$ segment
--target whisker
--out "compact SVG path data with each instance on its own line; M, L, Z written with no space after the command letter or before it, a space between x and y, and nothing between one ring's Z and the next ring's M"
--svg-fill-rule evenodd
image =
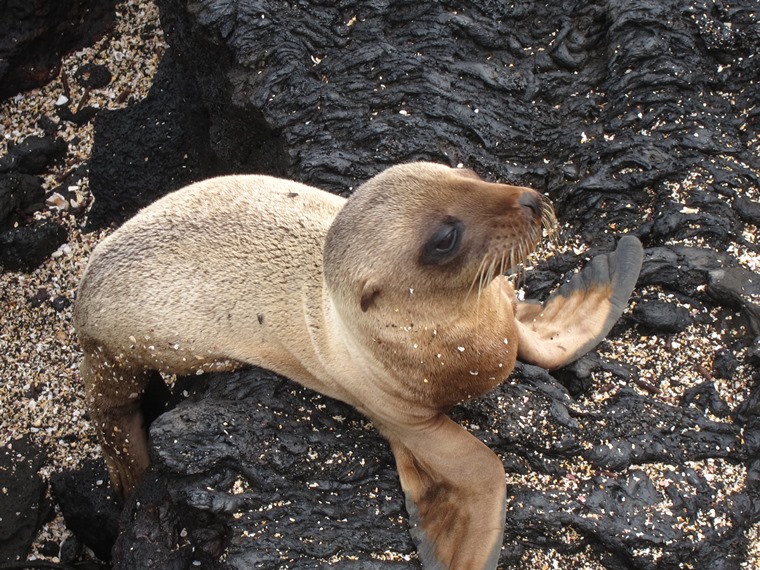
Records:
M487 271L487 270L484 264L483 270L481 273L478 289L478 301L479 303L480 296L483 289L484 283L486 279Z
M494 257L492 261L489 273L489 279L487 284L491 284L489 283L495 278L498 273L498 258Z
M512 277L514 278L515 274L515 265L514 260L515 260L514 256L515 254L514 245L511 249L510 247L509 256L509 267L512 273Z
M526 274L526 269L525 265L534 252L541 246L544 240L551 243L560 244L560 237L559 224L552 204L546 196L542 203L540 223L532 227L524 234L523 239L498 255L484 255L479 264L468 290L466 300L477 285L477 305L479 310L480 297L482 292L497 275L504 275L519 288L522 284Z
M495 263L495 259L492 259L487 271L485 280L484 281L484 286L488 286L493 278L494 267Z
M505 276L505 251L501 251L498 267L498 272L499 276ZM501 310L502 302L502 295L499 295L499 300L498 304L499 310Z
M549 200L545 197L542 207L542 218L541 222L542 228L546 233L547 238L552 242L559 245L559 225L553 206Z
M487 254L483 258L480 263L467 294L467 298L472 291L475 285L475 283L482 279L482 272L486 262L488 258ZM480 291L480 286L478 288Z
M523 246L522 241L516 245L516 254L514 262L515 284L516 287L519 287L522 275Z

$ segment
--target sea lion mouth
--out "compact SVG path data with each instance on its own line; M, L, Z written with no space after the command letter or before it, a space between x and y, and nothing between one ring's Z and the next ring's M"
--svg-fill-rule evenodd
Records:
M546 197L542 197L540 208L540 222L533 225L508 247L495 252L492 247L486 252L481 261L470 288L469 293L477 286L478 296L483 288L487 286L497 275L504 275L515 278L517 284L521 282L524 275L524 263L531 254L536 251L542 240L557 242L559 234L559 226L552 203Z

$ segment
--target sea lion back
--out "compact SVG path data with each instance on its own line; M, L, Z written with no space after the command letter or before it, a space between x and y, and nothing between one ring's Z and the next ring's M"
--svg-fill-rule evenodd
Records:
M201 182L170 194L140 212L95 248L80 284L74 315L76 330L85 349L96 346L109 352L174 370L183 361L190 371L205 360L238 358L242 345L265 344L265 324L288 323L290 305L272 302L271 294L301 297L307 290L321 287L322 243L330 222L343 205L343 199L301 184L263 176L227 176Z

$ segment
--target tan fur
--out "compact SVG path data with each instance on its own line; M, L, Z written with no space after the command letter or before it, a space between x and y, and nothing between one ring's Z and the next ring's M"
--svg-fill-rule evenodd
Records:
M90 411L96 424L114 487L128 495L148 464L147 437L138 403L151 371L184 374L255 364L278 372L306 386L349 403L371 418L391 442L408 502L421 557L427 568L490 568L496 565L504 520L504 470L496 456L479 441L442 414L455 403L484 393L503 381L513 368L518 348L514 290L505 278L488 271L483 259L508 265L519 245L519 257L534 247L540 234L542 214L520 203L525 195L541 202L534 190L480 181L475 174L423 162L392 167L360 187L348 201L302 184L261 176L230 176L201 182L169 195L140 212L97 247L83 276L75 309L75 323L85 354L82 370ZM464 228L460 256L445 265L422 265L421 247L444 218L460 220Z

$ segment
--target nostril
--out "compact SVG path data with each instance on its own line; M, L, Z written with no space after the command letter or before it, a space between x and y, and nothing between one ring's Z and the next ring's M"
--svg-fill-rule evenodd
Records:
M519 199L519 204L524 207L530 209L534 216L539 216L542 211L542 201L541 196L537 194L532 192L524 192Z

